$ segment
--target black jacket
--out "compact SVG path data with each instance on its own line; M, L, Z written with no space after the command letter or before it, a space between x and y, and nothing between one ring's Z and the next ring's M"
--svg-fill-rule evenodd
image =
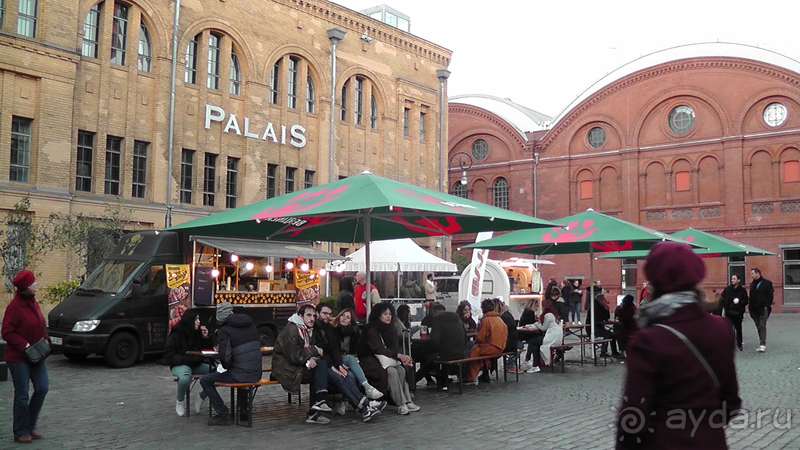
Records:
M333 328L336 339L339 344L341 354L347 354L356 355L358 351L358 348L361 332L356 326L346 328L338 326ZM345 341L348 341L347 345L345 345ZM349 339L345 338L349 337Z
M719 301L719 306L724 310L726 317L733 318L740 318L744 316L745 308L749 302L747 290L740 284L737 286L729 285L721 293ZM734 299L739 298L739 303L734 303Z
M598 326L602 326L602 323L610 320L610 311L602 304L599 301L595 300L594 303L595 312L594 317L594 323Z
M537 319L535 312L529 309L525 309L522 313L519 322L519 327L523 327L527 325L535 323Z
M237 382L255 382L261 379L262 373L262 362L259 338L259 334L250 317L243 314L234 314L227 318L217 332L217 337L219 349L219 359L222 365Z
M751 282L749 292L750 315L761 315L764 308L771 310L771 306L773 303L774 288L772 282L761 276L759 280Z
M211 337L203 338L201 331L192 329L186 330L180 321L171 331L167 339L165 349L165 354L161 361L166 364L171 368L182 365L193 366L200 364L205 360L200 356L186 355L186 351L199 351L205 349L210 349L214 346Z
M337 304L338 311L342 311L346 308L350 308L355 310L355 304L352 287L353 283L353 276L344 276L340 281L340 289Z
M323 358L330 368L338 367L342 364L341 345L333 326L329 323L324 321L316 320L313 329L313 336L314 344L319 348L323 350Z
M433 327L430 338L434 346L434 350L430 357L437 359L450 360L464 358L466 351L467 336L462 321L455 312L442 312L433 319Z
M508 310L500 316L506 326L508 330L508 334L506 346L503 352L512 352L517 349L518 333L516 321L513 316Z

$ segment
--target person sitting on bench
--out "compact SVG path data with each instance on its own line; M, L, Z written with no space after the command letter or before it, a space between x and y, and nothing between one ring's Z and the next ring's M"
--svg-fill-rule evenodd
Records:
M539 365L542 359L547 366L553 363L550 360L550 347L561 343L563 339L563 330L557 318L558 313L552 299L545 299L542 304L543 311L538 321L534 322L531 326L535 329L541 330L545 334L534 336L528 340L528 346L525 363L527 373L535 373L540 371ZM551 298L558 296L559 292L558 287L553 287ZM532 356L533 360L532 365L530 362Z
M507 328L500 316L499 312L495 310L495 304L493 300L487 299L482 302L481 305L483 316L478 327L478 332L476 338L476 343L470 351L468 357L493 356L501 356L506 345L508 334ZM468 385L478 385L478 374L483 370L488 371L490 364L490 360L486 360L469 362L466 377ZM488 372L486 372L486 376L488 379Z
M455 312L447 312L445 306L440 303L436 303L433 308L432 331L428 340L431 344L431 352L426 355L426 359L421 362L420 368L416 373L415 381L419 382L424 378L430 377L430 372L437 368L436 360L455 360L464 358L466 351L467 335L460 318ZM443 371L436 375L439 385L446 386L447 373ZM434 388L437 383L433 383Z
M218 415L209 420L209 425L228 425L233 423L228 410L214 385L218 382L241 383L254 383L260 381L262 374L262 361L260 347L259 334L250 317L243 314L233 314L233 305L229 302L221 302L216 309L216 319L219 326L217 333L219 360L224 371L219 371L205 375L200 379L200 383L213 408ZM239 390L238 395L239 406L246 405L247 392Z
M595 297L595 310L594 314L595 338L611 339L611 344L612 356L617 357L621 356L617 349L617 343L613 332L606 329L603 323L610 320L610 313L607 301L604 294L600 294ZM607 357L608 343L603 343L600 355L602 357ZM589 335L591 332L591 328L587 327L586 331Z
M206 327L201 325L197 310L189 309L183 313L179 322L172 328L166 342L165 353L161 361L170 367L172 373L178 380L176 411L178 416L185 416L185 398L192 381L192 376L200 374L205 375L209 373L210 367L201 356L186 355L186 351L198 351L212 348L213 344ZM193 400L196 413L199 413L206 396L201 389L196 389Z

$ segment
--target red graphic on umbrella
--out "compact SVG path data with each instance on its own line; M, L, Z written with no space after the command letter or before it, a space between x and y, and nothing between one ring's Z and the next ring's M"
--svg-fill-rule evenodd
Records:
M389 218L400 223L409 230L426 234L429 236L437 236L443 233L450 235L461 232L462 228L458 223L456 217L452 216L443 217L448 224L444 225L437 219L420 218L413 222L420 226L414 225L403 218L398 216L394 216ZM399 212L401 208L396 208Z
M329 202L338 200L340 194L350 187L350 185L343 185L332 189L328 188L324 188L314 191L305 191L291 198L282 205L268 208L261 212L252 216L253 219L264 219L282 217L291 215L295 215L300 212L312 209Z
M558 244L565 243L573 243L580 240L584 240L600 229L596 227L592 228L594 221L590 219L584 221L579 225L578 221L569 222L567 231L562 228L553 228L554 233L544 233L542 237L542 242L550 242Z
M471 209L462 207L457 204L453 205L431 196L408 189L395 189L396 192L403 194L414 199L422 201L433 204L445 206L454 210L460 213L476 214L476 211Z
M596 250L603 252L613 252L624 251L633 249L633 245L631 241L604 241L602 242L598 242L592 243L592 247Z
M315 217L307 217L302 219L307 222L300 226L301 227L293 226L287 227L286 231L291 231L290 236L298 236L303 230L315 225L323 224L329 221L334 219L334 217L322 217L319 216Z

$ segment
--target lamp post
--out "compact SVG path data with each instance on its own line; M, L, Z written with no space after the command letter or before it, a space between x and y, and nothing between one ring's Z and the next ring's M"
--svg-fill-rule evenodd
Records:
M335 142L335 108L336 86L336 53L337 43L344 38L346 31L336 28L327 29L327 36L331 42L330 85L330 106L329 129L329 155L328 178L329 183L334 181ZM330 277L327 277L325 285L325 295L330 297L331 289L331 282ZM332 253L332 243L329 241L327 245L328 252Z
M448 192L445 188L444 166L445 152L446 154L445 143L445 136L446 132L445 125L445 109L446 97L445 93L447 84L447 80L452 72L445 69L437 69L437 75L440 86L440 97L439 101L440 105L439 117L440 121L439 126L439 188L440 192ZM446 236L442 234L441 242L442 259L446 259Z
M457 152L450 158L449 165L451 167L453 166L453 162L456 161L460 170L462 174L460 181L460 185L466 186L468 181L466 171L470 169L473 165L473 161L472 157L468 154L464 152Z

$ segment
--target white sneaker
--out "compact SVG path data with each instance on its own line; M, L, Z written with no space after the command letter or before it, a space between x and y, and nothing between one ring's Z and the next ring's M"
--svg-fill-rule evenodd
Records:
M375 400L382 397L383 393L372 386L367 382L361 385L364 387L365 392L366 396L370 399Z
M421 409L419 406L412 402L408 402L407 404L406 402L406 406L410 412L416 412L420 410Z
M404 404L404 405L399 406L397 412L401 415L406 415L410 414L409 408Z
M766 352L766 347L765 345L761 345L755 350L758 352Z
M346 411L346 403L344 402L336 402L334 406L334 412L335 412L341 416L344 416Z
M371 400L368 404L369 407L382 411L384 409L388 402L384 401Z
M192 402L195 412L199 414L200 413L202 409L202 405L205 400L201 395L203 391L201 391L203 390L198 388L194 390L196 391L192 394Z
M520 365L520 369L523 371L526 371L532 368L532 362L530 361L525 361Z
M540 367L536 366L534 366L527 370L526 373L531 373L529 374L536 373L540 372Z
M175 408L177 415L182 417L185 416L185 402L183 401L176 401L176 408Z

